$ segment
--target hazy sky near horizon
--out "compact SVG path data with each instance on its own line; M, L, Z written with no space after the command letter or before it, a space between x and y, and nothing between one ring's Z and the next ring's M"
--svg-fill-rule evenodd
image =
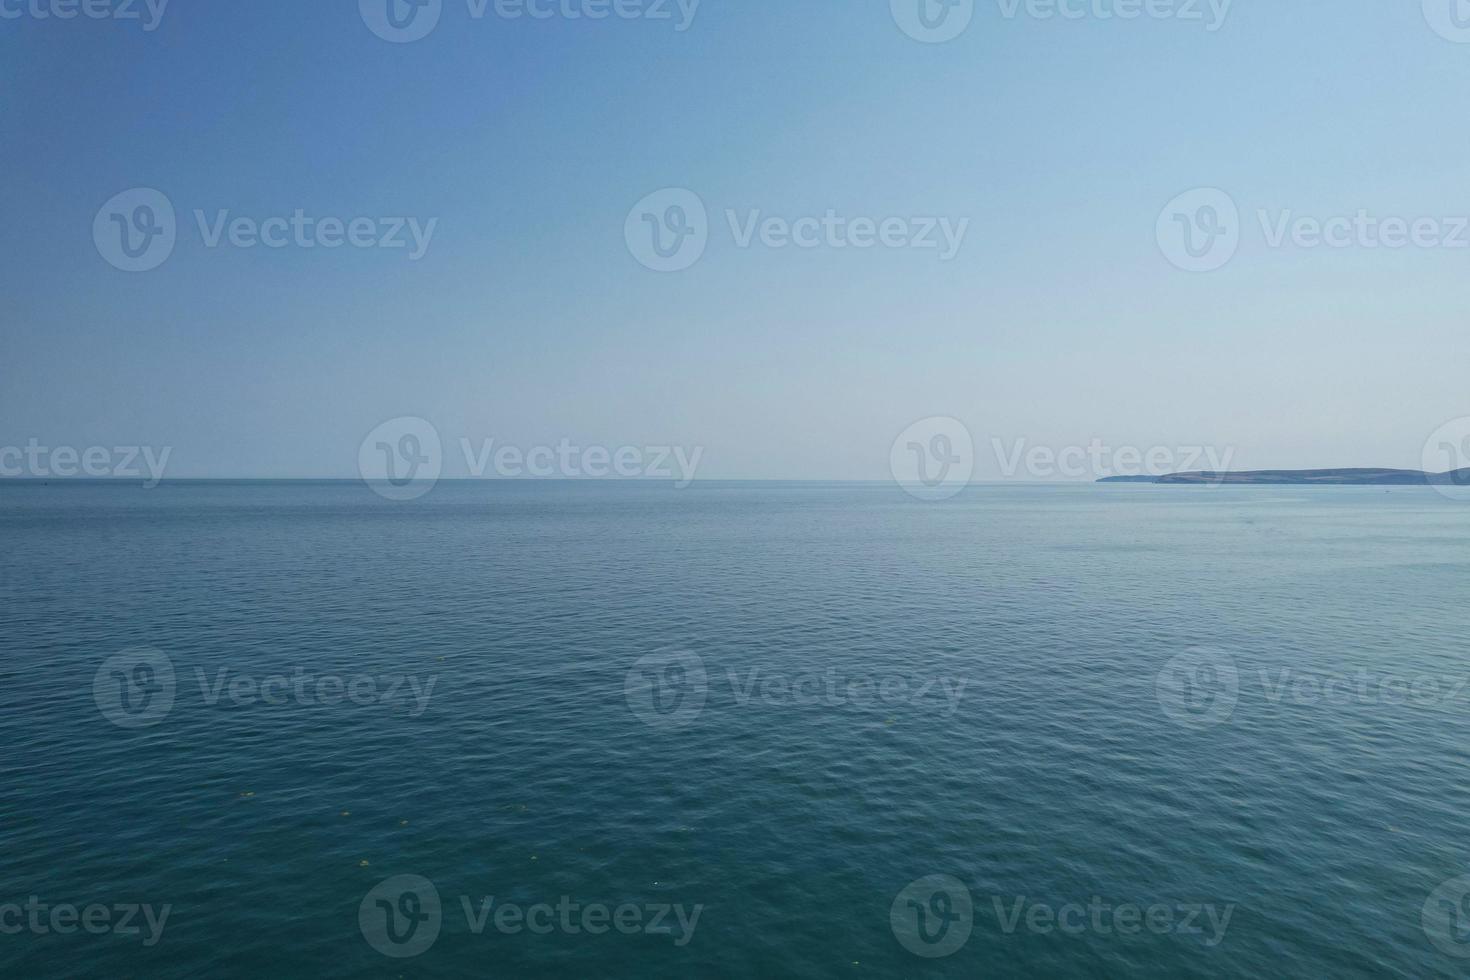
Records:
M1153 0L1172 16L1109 17L1129 0L1067 0L1074 19L1002 0L976 1L969 27L947 43L921 43L898 25L921 0L702 1L693 13L668 0L669 18L568 18L599 0L537 0L552 17L475 16L471 0L444 0L433 30L408 44L378 37L355 0L169 3L157 22L36 16L56 0L0 0L0 115L6 138L0 224L0 445L171 446L170 476L352 477L364 436L389 418L422 416L443 436L445 476L466 476L459 443L702 447L701 478L884 479L898 432L929 415L961 419L976 441L976 479L1002 476L993 446L1229 447L1235 468L1420 464L1429 433L1470 411L1470 182L1469 49L1428 0L1272 0ZM1238 209L1238 247L1220 269L1191 273L1171 262L1166 204L1194 188L1219 188ZM105 203L134 187L159 191L176 212L174 249L151 271L122 272L98 244L114 228ZM705 252L682 271L654 272L629 243L647 222L673 221L665 195L640 213L638 202L668 187L691 190L707 210ZM307 247L321 220L362 218L376 242L403 218L405 247ZM276 223L281 248L209 241L222 220L293 218L313 221L304 238ZM1280 221L1360 216L1341 247L1313 244L1310 229L1272 245ZM751 220L827 218L814 247L779 246L780 228L740 241ZM928 234L940 247L854 246L863 223L893 218L894 240ZM1387 219L1419 224L1422 243L1386 248ZM963 233L949 257L942 229Z

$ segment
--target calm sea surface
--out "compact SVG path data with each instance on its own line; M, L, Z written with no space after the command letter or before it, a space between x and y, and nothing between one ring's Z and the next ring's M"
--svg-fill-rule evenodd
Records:
M443 483L425 498L402 504L346 484L0 485L0 971L8 976L187 977L1461 977L1470 966L1470 770L1470 509L1424 489L1339 488L975 487L944 503L918 502L891 485Z

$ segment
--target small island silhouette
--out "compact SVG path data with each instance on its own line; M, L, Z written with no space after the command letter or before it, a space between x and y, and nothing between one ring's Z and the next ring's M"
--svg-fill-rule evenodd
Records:
M1470 487L1470 468L1435 474L1422 471L1379 468L1342 468L1337 469L1237 471L1218 472L1206 471L1176 473L1164 475L1112 476L1099 479L1098 483L1128 483L1202 485L1242 484L1294 485L1397 486L1419 486L1442 485Z

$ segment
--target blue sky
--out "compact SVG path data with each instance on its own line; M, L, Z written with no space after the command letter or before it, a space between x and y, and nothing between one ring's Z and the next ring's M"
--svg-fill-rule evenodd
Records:
M0 121L5 135L0 228L0 445L171 446L171 476L353 476L363 436L394 416L425 417L444 436L446 475L464 475L457 442L703 446L702 477L884 479L895 435L928 415L959 418L975 437L977 478L999 477L991 444L1231 447L1236 467L1419 465L1425 438L1448 420L1470 415L1470 247L1272 247L1257 215L1434 219L1446 240L1470 207L1464 106L1470 102L1470 47L1437 34L1418 2L1235 0L1220 26L1177 17L1106 18L1117 0L1089 0L1080 19L1044 18L981 0L966 31L942 45L907 37L886 0L702 1L686 31L673 19L473 16L466 0L444 0L437 26L422 40L392 44L370 31L356 2L169 3L152 31L136 20L35 17L51 0L3 0L0 24ZM312 219L371 217L377 239L397 218L438 219L421 259L395 248L211 247L193 212L263 222L300 211ZM922 248L741 247L727 217L794 220L831 213L850 219L968 222L957 255ZM1191 188L1220 188L1239 207L1239 250L1214 272L1184 272L1169 261L1155 230L1164 205ZM689 269L661 273L642 266L624 239L630 208L661 188L688 188L707 207L708 248ZM93 239L94 218L113 195L141 186L162 192L177 212L177 242L164 263L145 273L114 268Z

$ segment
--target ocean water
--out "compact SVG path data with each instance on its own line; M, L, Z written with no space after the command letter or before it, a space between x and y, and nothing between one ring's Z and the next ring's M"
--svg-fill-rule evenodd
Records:
M447 483L406 504L347 484L0 485L0 972L7 976L550 977L1460 977L1470 961L1470 508L1425 489L974 486L948 502L921 502L888 485Z

